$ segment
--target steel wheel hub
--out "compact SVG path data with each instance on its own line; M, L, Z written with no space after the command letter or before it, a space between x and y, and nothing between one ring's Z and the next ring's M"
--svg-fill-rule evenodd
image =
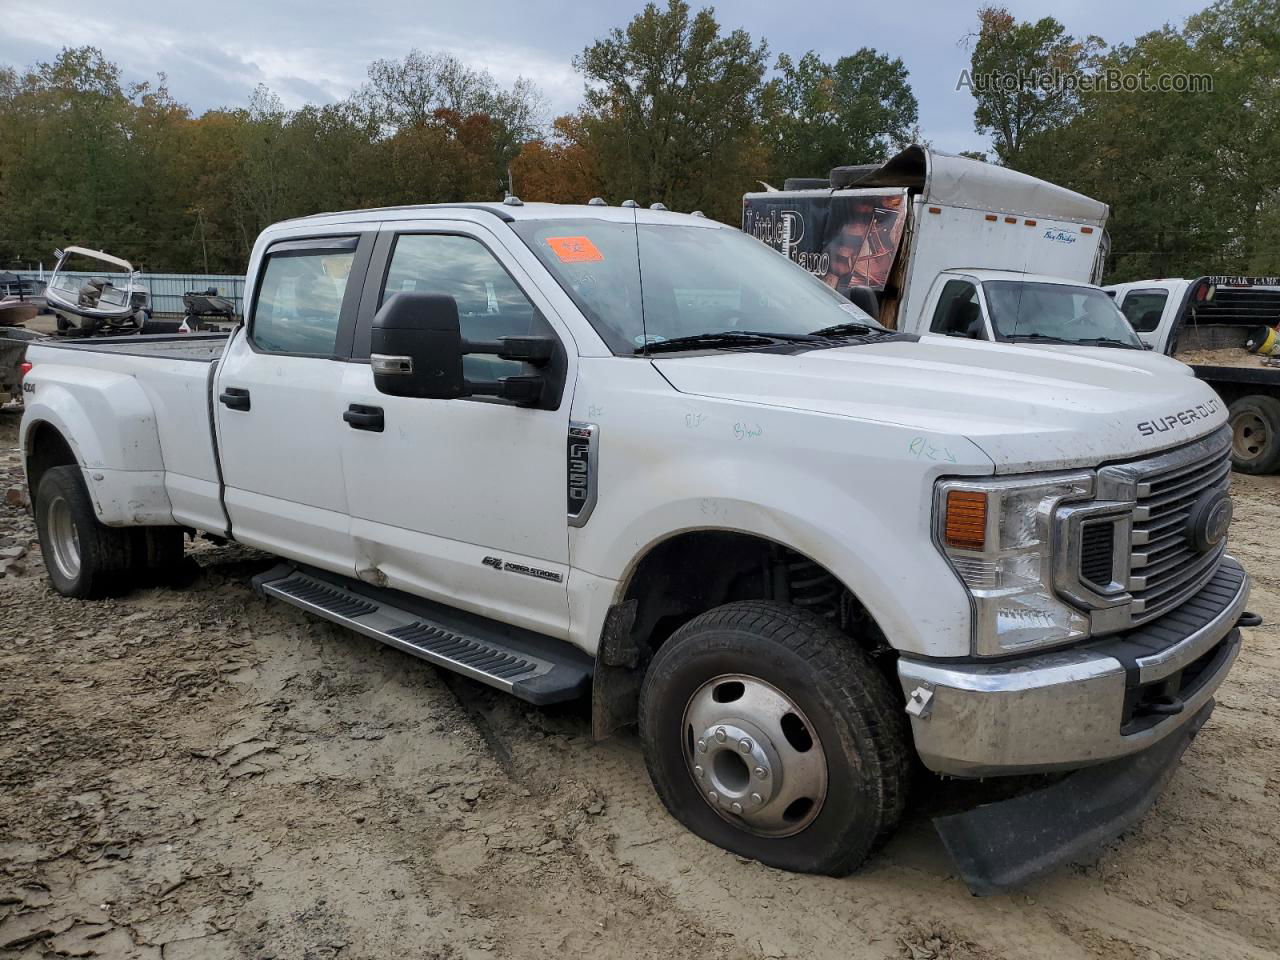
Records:
M1256 459L1266 446L1268 433L1266 424L1259 415L1246 412L1234 416L1231 422L1233 437L1233 453L1237 459L1246 461Z
M693 771L695 777L703 787L706 799L723 810L740 815L753 813L767 804L772 798L778 783L780 768L776 753L771 747L766 748L767 736L747 721L737 720L707 728L697 740Z
M47 510L46 525L53 555L53 560L60 573L68 580L74 580L80 571L80 548L78 536L68 501L59 495L51 501Z
M827 769L824 751L811 724L793 701L771 684L749 675L724 675L707 682L693 694L685 709L683 726L687 766L702 798L719 814L742 829L763 836L787 836L803 830L816 817L826 797Z

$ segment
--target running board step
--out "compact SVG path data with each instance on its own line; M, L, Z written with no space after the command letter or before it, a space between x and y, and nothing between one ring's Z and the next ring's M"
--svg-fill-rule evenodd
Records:
M593 669L592 658L563 641L537 634L395 591L378 588L345 577L283 563L253 578L253 588L261 595L280 600L430 662L512 694L532 704L547 704L575 699L588 693Z

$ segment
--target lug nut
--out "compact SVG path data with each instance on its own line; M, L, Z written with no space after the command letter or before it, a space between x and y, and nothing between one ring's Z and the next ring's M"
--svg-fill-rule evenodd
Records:
M697 741L697 748L699 752L706 752L708 748L705 740L701 739Z
M758 793L751 793L751 801L755 804L759 804L763 803L763 797Z
M726 732L723 727L716 729L715 736L717 741L722 742L726 740L727 736Z
M717 802L719 798L717 792L713 790L710 790L707 795L708 799L713 802Z
M700 765L696 765L694 768L694 773L696 777L700 779L704 777L704 768Z
M768 774L767 769L761 766L757 766L754 771L757 778L762 779L767 778Z
M750 753L752 749L752 743L748 738L744 738L739 741L739 748L742 753Z
M731 810L736 814L740 814L744 811L741 803L737 802L733 802L731 805Z

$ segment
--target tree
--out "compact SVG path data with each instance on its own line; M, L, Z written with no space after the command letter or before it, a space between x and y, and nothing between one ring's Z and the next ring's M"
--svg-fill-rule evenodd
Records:
M520 77L510 89L502 89L488 72L468 67L452 54L414 49L402 60L377 59L368 68L368 82L355 96L356 103L380 123L388 133L437 124L441 116L486 116L492 126L497 154L494 158L496 168L502 169L518 154L520 144L540 135L545 100L531 81Z
M832 167L844 164L864 163L885 159L892 150L908 144L918 117L918 104L908 82L908 73L901 59L887 57L868 47L828 64L811 51L794 63L786 54L780 56L776 68L781 74L772 84L767 122L774 153L772 172L775 180L790 176L824 177Z
M586 80L585 101L576 141L593 154L605 194L615 199L632 198L645 203L660 201L674 209L702 209L725 220L739 219L741 192L765 166L766 157L758 138L759 98L766 66L767 47L739 29L723 35L711 8L692 14L685 0L669 0L664 10L651 2L623 29L615 28L573 61Z
M1074 84L1057 82L1057 78L1081 76L1093 65L1104 42L1094 35L1080 40L1068 35L1063 24L1049 16L1034 22L1018 22L1005 8L987 7L978 10L979 26L973 48L970 71L961 78L961 85L968 85L976 101L975 126L978 133L991 134L996 157L1003 164L1015 162L1025 139L1069 121L1079 110L1080 97Z
M550 138L533 140L524 144L512 167L516 193L524 200L565 203L582 203L603 191L595 155L583 145L582 118L576 115L566 115L556 119L553 125L554 135Z
M1116 281L1161 276L1280 271L1280 87L1280 38L1274 30L1274 0L1220 0L1178 29L1166 27L1110 49L1099 61L1098 69L1122 77L1149 76L1147 89L1097 91L1082 98L1079 111L1067 123L1026 136L1017 157L1018 168L1106 201L1113 210L1108 226L1112 239L1109 279ZM1211 89L1168 91L1157 88L1163 77L1211 79Z

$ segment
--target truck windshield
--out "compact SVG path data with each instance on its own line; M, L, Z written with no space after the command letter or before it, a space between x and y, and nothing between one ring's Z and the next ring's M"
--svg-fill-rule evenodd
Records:
M1026 281L993 281L984 282L983 287L997 338L1004 341L1039 340L1105 346L1109 345L1143 349L1142 343L1110 297L1099 289L1074 285Z
M883 328L844 297L766 245L735 230L706 225L651 224L587 219L518 221L511 225L575 302L616 355L631 355L662 342L720 334L744 334L732 341L749 347L754 333L794 337L858 322L876 330ZM710 342L690 342L689 349L707 349Z

